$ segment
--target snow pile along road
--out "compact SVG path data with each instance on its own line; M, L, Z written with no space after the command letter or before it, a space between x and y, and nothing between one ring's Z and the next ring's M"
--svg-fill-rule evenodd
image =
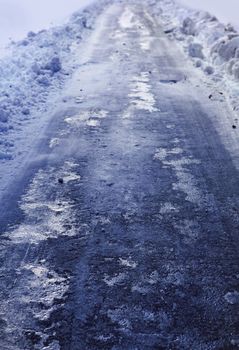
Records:
M156 16L160 15L164 23L164 31L170 37L178 40L182 45L185 51L192 60L195 66L203 71L207 75L211 76L211 78L227 91L234 110L239 110L238 96L239 94L239 34L230 24L226 25L220 23L216 17L204 11L200 11L188 8L173 0L163 0L154 2Z
M37 33L29 32L27 37L23 40L16 43L12 43L10 56L5 57L1 60L0 69L0 159L2 171L0 174L0 178L2 178L3 167L8 161L20 156L20 152L24 154L24 143L31 144L30 138L34 139L34 131L39 130L43 122L48 120L54 107L54 98L59 92L63 85L70 77L77 67L77 63L74 57L75 48L80 45L82 38L87 36L94 27L95 20L104 7L106 0L101 0L81 11L74 13L69 22L62 26L52 28L48 30L43 30ZM28 137L28 142L24 141Z

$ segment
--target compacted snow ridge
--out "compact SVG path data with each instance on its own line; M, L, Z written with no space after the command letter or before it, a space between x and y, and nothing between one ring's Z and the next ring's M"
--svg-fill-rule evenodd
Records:
M219 94L227 93L227 97L234 111L239 111L238 97L239 91L239 34L231 24L222 24L214 15L204 11L191 9L174 0L161 0L150 3L154 7L154 11L157 18L163 19L164 31L169 38L176 39L182 46L187 54L192 60L195 67L203 71L209 80L212 79L222 91Z

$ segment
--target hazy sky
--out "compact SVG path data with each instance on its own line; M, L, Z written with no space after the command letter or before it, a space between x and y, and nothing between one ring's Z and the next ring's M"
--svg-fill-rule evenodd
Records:
M61 23L63 21L73 12L93 1L91 0L0 0L0 47L4 46L8 41L10 37L15 40L22 39L30 30L37 31L41 29L46 28L53 24ZM205 9L216 15L222 20L226 22L231 21L239 25L239 0L180 0L190 6Z
M226 22L230 22L232 23L239 28L239 0L180 0L181 2L191 7L195 8L204 9L211 13L215 15L222 21L228 23Z
M48 27L52 24L62 23L71 13L86 5L88 3L92 2L92 0L0 0L0 46L6 43L9 37L15 40L23 38L29 30L37 31Z

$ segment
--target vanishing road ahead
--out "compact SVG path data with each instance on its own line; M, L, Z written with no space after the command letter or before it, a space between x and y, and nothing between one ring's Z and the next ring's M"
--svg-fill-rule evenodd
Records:
M193 68L176 43L165 34L159 22L143 4L119 2L107 6L99 17L94 31L78 50L79 69L59 97L57 110L24 171L18 176L1 206L0 343L0 350L144 350L148 349L209 350L237 349L239 345L239 235L238 228L239 170L237 130L232 129L233 116L220 92L213 91L215 98L209 99L212 85Z

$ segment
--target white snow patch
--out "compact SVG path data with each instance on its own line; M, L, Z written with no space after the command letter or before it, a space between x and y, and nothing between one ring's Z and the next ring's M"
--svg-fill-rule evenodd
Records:
M106 275L105 275L104 279L103 279L106 284L110 287L114 287L112 286L119 284L124 281L127 275L125 274L127 273L118 273L120 274L116 275L113 277Z
M164 161L169 155L177 155L183 153L183 150L181 148L177 147L171 149L161 148L157 149L157 150L153 158L156 160Z
M145 294L149 293L149 288L145 286L138 284L134 285L133 285L131 289L132 292L137 292L143 295L147 295Z
M233 292L228 292L224 297L225 299L228 303L233 305L234 304L239 304L239 292L237 291L231 291Z
M151 87L149 83L149 73L147 72L141 72L139 76L135 76L132 80L131 85L131 91L133 91L129 94L130 100L131 98L131 103L136 109L149 111L151 113L159 110L155 107L156 102L155 98L151 91Z
M79 181L80 177L75 171L78 166L74 161L70 160L65 162L60 168L50 167L39 171L35 176L29 186L28 190L22 197L19 204L24 214L24 219L22 223L11 229L3 235L7 239L2 248L2 253L9 257L0 270L2 275L8 273L8 269L15 270L14 277L9 295L1 300L0 310L0 314L4 314L7 325L7 335L14 340L19 337L22 339L23 332L29 324L29 318L41 321L48 321L52 313L62 307L65 301L65 295L69 286L69 278L64 272L64 276L60 276L57 272L48 267L46 259L40 260L37 250L45 247L43 242L49 238L56 238L60 235L72 236L78 233L80 229L75 227L76 217L73 201L66 199L64 188L70 181ZM59 345L58 341L52 340L47 348L43 344L48 336L44 331L39 333L40 337L36 350L57 349ZM25 252L23 258L19 253L19 243ZM64 177L64 185L58 182L59 177Z
M79 127L81 126L83 122L87 122L89 117L87 113L81 113L81 114L69 117L66 117L65 120L66 123L74 127Z
M169 202L165 202L167 203L162 204L160 210L160 214L162 214L162 215L174 212L178 212L179 209L173 204Z
M140 43L141 49L145 51L149 51L151 49L151 45L154 39L152 37L148 36L143 36L145 37L141 37Z
M193 159L182 158L181 160L171 161L166 162L163 164L171 166L174 168L176 175L179 181L173 184L173 189L183 191L186 195L186 199L191 202L194 203L198 203L198 204L202 202L202 196L197 187L197 184L192 174L189 173L185 168L185 166L193 164L200 164L200 161Z
M36 243L51 237L57 237L60 235L64 235L71 236L76 234L76 231L71 223L74 219L75 214L72 203L63 199L62 185L58 183L58 178L63 178L66 185L72 181L80 181L80 176L73 171L74 163L70 162L66 162L60 169L51 168L46 170L40 170L34 178L26 194L21 198L20 207L26 216L24 222L17 227L12 232L5 234L10 238L12 242L19 243ZM48 198L48 191L52 191L56 195L53 201Z
M85 123L89 126L94 127L99 126L100 123L99 120L93 119L92 118L90 119Z
M31 264L25 263L23 259L20 267L16 270L17 276L14 282L8 298L1 301L0 309L0 313L4 315L7 326L7 333L13 342L18 336L22 337L23 330L26 329L26 324L29 324L29 317L39 321L48 321L52 312L58 310L64 302L66 293L69 287L69 278L59 276L55 271L51 270L41 261ZM45 349L43 344L49 335L43 332L36 332L41 336L38 345L36 346L36 350ZM58 341L50 342L49 349L56 349L59 345Z
M151 47L151 43L155 40L154 39L151 34L149 30L143 24L139 23L138 24L138 31L140 35L140 45L142 50L145 51L149 51Z
M107 342L113 338L113 335L111 334L109 335L102 335L94 337L94 339L98 340L102 342Z
M79 181L81 178L81 176L73 172L71 173L69 173L64 176L63 177L64 183L67 183L75 181Z
M186 199L191 202L198 204L202 202L202 195L197 188L197 184L193 176L187 168L187 166L192 165L199 165L201 162L198 160L191 157L187 157L182 155L183 151L179 146L171 149L162 148L158 149L154 155L153 158L162 162L164 166L169 167L173 169L178 180L176 183L173 183L173 189L181 191L186 194ZM177 156L175 160L173 156Z
M159 279L159 274L156 270L152 272L149 276L149 277L146 278L147 283L150 283L148 284L153 285L159 282L160 278Z
M133 261L130 259L128 259L120 258L120 264L127 267L131 268L135 268L137 267L137 263Z
M119 21L120 26L124 29L130 29L134 27L133 19L134 15L132 11L127 7L124 11L122 15L120 16Z
M167 149L163 148L159 148L161 149L157 149L156 153L154 155L153 159L155 160L164 161L166 158L168 154L168 153Z
M100 119L102 119L106 117L108 115L108 111L95 109L97 110L91 110L83 111L80 113L72 116L68 116L65 118L65 122L71 126L73 127L77 127L77 128L85 124L93 127L98 126L100 123Z
M174 223L174 227L177 229L179 229L181 235L182 235L184 242L188 244L195 243L197 240L200 234L200 227L198 223L195 221L186 219L181 222L178 222Z
M143 316L144 320L149 321L153 321L151 322L155 321L155 314L151 312L147 311L143 311Z
M54 148L60 144L60 139L58 138L52 138L50 141L49 146L50 148Z

